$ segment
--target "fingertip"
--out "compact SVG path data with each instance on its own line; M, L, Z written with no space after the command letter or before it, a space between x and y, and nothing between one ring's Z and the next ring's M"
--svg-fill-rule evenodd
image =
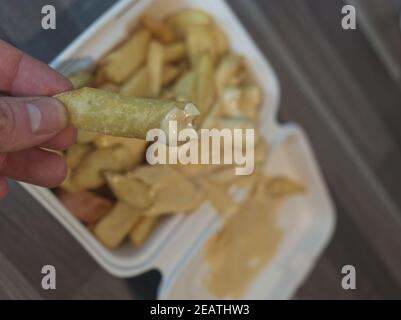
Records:
M76 143L77 135L77 129L71 126L68 126L60 132L55 136L41 145L41 147L49 149L58 150L62 151L67 149Z
M57 154L53 153L50 155L55 158L53 160L48 162L51 164L51 175L48 177L46 185L43 187L53 188L58 186L62 184L66 178L67 177L68 167L66 162L64 158Z
M10 91L12 95L19 96L39 95L48 96L52 96L59 93L73 89L72 83L65 77L51 68L46 64L35 59L27 55L23 55L18 67L18 69Z
M54 98L48 97L42 97L27 103L27 108L30 121L33 133L38 135L59 133L62 130L68 125L68 117L67 112L63 104L58 100Z

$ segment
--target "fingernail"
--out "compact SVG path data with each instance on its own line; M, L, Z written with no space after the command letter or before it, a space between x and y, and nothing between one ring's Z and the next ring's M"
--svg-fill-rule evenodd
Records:
M32 133L39 134L47 134L60 131L67 125L67 118L66 111L64 107L60 102L53 98L40 98L26 103L26 107L28 116L30 121Z

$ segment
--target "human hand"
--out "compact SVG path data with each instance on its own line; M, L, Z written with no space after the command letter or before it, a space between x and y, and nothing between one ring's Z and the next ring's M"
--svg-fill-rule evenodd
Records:
M67 125L67 117L65 109L60 102L48 96L72 89L72 85L68 80L45 64L23 53L0 39L0 92L6 96L0 96L0 199L4 197L7 191L6 177L46 187L54 187L60 184L65 178L67 170L66 163L62 157L52 152L41 149L64 150L74 143L76 138L76 130Z

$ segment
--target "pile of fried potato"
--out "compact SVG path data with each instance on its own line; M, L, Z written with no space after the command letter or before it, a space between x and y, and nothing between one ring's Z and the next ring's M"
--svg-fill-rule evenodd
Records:
M235 176L233 165L147 165L145 159L147 141L101 135L80 130L76 144L64 153L69 167L68 177L61 187L54 192L70 211L88 227L103 244L110 248L118 247L128 237L134 246L142 245L157 225L162 216L170 214L183 214L192 212L207 200L226 218L235 213L239 206L230 193L233 187L250 189L263 174L262 169L267 153L267 145L261 137L257 139L255 151L255 173L246 177ZM229 42L225 34L208 14L198 9L187 9L160 21L148 16L141 17L138 25L129 37L100 60L93 75L83 72L70 76L75 88L90 86L119 93L127 96L159 98L193 102L202 113L196 120L196 126L204 128L257 128L258 113L262 98L261 91L248 70L245 58L230 51ZM275 185L279 192L290 193L301 191L301 186L285 178L277 178Z

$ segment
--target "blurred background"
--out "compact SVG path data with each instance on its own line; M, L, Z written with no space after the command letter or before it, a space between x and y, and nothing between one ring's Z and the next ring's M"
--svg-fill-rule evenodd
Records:
M282 122L297 122L306 130L334 200L337 212L337 227L333 238L311 273L295 295L295 299L368 299L401 298L401 38L399 16L401 9L401 0L227 0L263 52L276 69L282 88L282 98L279 117ZM108 274L98 265L56 220L16 183L11 183L11 193L0 205L0 299L27 298L44 299L116 298L125 299L154 297L160 278L157 270L125 281ZM116 2L116 0L0 0L0 38L41 60L48 62L60 52L94 20ZM57 291L40 291L41 269L44 264L53 264L57 270ZM47 31L41 29L41 7L47 4L55 5L57 12L57 30ZM357 273L357 290L343 290L341 286L341 267L348 264L355 266ZM357 12L357 30L343 30L341 8L346 4L355 5Z

